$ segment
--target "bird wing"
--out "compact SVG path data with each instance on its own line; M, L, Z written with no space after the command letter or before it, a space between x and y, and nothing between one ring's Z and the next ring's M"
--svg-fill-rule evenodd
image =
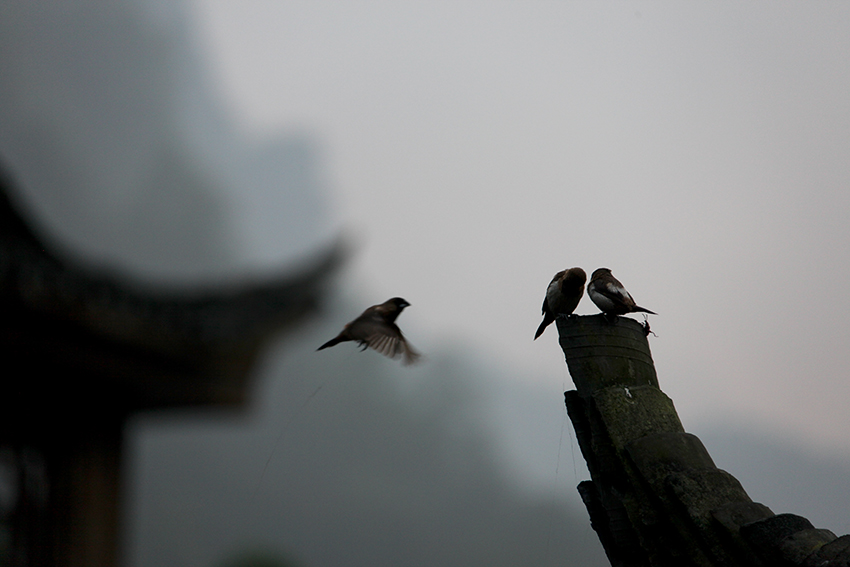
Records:
M630 309L635 306L635 303L628 291L617 281L603 281L600 286L598 286L597 291L616 304Z
M547 313L551 313L551 310L549 306L548 299L548 293L544 298L541 311L542 312L541 314L545 316Z
M400 357L405 365L411 364L417 361L420 356L407 342L405 338L399 332L397 336L388 334L381 332L377 332L367 338L366 343L369 347L386 356L394 359Z
M383 317L376 313L365 314L349 325L348 331L354 339L389 358L403 357L403 364L410 364L416 361L420 356L415 350L410 347L397 325L387 322Z

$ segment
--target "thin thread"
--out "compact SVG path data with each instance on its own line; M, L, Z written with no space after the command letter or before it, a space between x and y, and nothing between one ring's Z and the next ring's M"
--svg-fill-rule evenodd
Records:
M324 387L324 382L318 386L292 414L287 422L282 426L281 430L276 439L268 458L265 463L252 496L252 501L255 500L260 488L267 469L280 442L284 434L295 419L318 393Z

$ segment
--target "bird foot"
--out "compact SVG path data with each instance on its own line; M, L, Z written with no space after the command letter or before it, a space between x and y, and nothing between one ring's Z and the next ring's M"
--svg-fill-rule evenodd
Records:
M603 317L607 323L612 324L616 324L619 318L619 316L615 314L613 314L603 313Z
M642 324L645 336L647 336L651 334L657 338L657 334L652 331L648 322L648 317L645 315L643 316L644 320Z

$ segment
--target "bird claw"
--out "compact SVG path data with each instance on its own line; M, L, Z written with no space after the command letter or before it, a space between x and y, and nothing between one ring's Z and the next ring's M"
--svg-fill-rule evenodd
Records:
M657 338L657 334L652 331L648 322L648 318L647 315L644 315L644 320L642 324L645 336L647 336L651 334Z

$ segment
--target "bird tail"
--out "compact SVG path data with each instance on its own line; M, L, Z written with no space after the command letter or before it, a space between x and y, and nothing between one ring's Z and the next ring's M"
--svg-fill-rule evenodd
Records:
M535 334L534 339L535 341L544 332L548 325L549 325L554 321L554 317L552 317L548 314L544 314L544 318L537 330Z
M317 351L334 346L344 340L341 336L337 336L317 348Z
M641 312L656 315L658 314L645 308L639 306L635 306L632 310L634 312Z

